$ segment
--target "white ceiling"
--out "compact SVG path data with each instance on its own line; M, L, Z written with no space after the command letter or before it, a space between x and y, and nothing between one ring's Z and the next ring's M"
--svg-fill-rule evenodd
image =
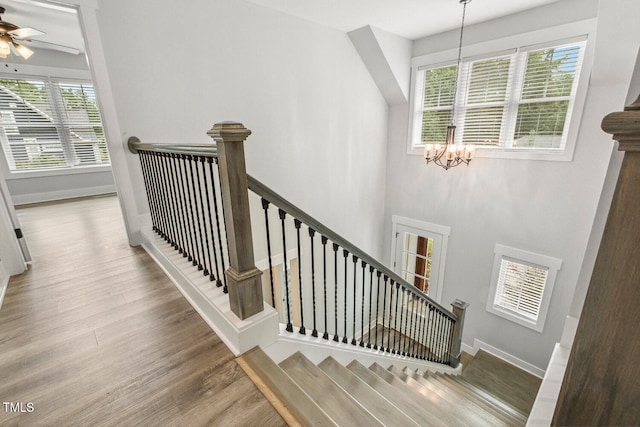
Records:
M30 27L41 31L46 34L33 37L33 41L41 41L75 48L85 53L83 38L75 9L62 7L57 4L36 0L0 0L0 6L5 7L6 12L2 15L2 19L20 27ZM34 46L40 48L45 47L40 45Z
M247 0L253 3L304 19L347 32L369 25L397 34L411 40L457 28L461 25L462 7L458 0L293 0ZM467 6L465 25L486 21L561 0L473 0Z
M289 0L248 0L249 2L326 26L347 32L369 25L400 35L411 40L453 29L459 28L462 14L462 6L457 0ZM64 46L68 46L85 51L82 35L75 10L70 8L62 7L58 3L45 0L0 0L0 5L7 9L2 19L21 27L31 27L46 33L32 39ZM555 2L561 0L474 0L467 5L466 23L471 24L488 20Z

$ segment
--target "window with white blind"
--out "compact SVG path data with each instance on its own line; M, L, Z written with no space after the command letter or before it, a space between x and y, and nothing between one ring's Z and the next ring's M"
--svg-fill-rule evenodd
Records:
M570 124L579 88L586 89L586 85L579 85L586 44L585 36L577 39L527 47L519 47L495 53L485 53L480 56L462 58L459 69L454 62L433 64L414 65L413 110L411 137L411 147L416 154L425 144L445 143L447 126L452 119L456 127L456 143L476 144L478 155L521 158L536 158L534 153L562 154L574 145L568 146ZM457 78L458 84L457 93L454 89Z
M487 310L495 314L538 331L542 332L549 303L555 281L556 273L560 269L562 261L558 259L513 248L501 245L496 245L495 252L494 268L489 296L487 303Z
M106 146L106 141L93 87L90 83L77 81L60 81L40 78L8 79L0 78L0 143L10 171L27 171L49 169L63 169L110 164Z

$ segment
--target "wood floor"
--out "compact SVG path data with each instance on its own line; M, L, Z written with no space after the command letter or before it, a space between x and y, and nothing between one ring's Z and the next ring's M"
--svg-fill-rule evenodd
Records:
M24 412L11 412L5 404L0 408L0 425L92 425L169 425L173 426L224 425L285 425L283 420L238 366L233 355L191 307L142 248L131 248L127 242L116 197L102 197L20 208L18 213L34 259L32 267L26 272L11 279L0 314L0 401L12 403Z

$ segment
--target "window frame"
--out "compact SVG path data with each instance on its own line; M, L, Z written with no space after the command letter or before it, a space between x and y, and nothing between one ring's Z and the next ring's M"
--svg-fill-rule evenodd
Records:
M97 91L94 82L89 78L81 76L79 72L69 72L70 75L45 75L26 73L18 73L14 74L0 73L0 79L5 80L32 81L43 82L51 99L49 100L57 121L51 125L56 127L63 151L73 150L73 142L66 139L64 135L68 132L70 126L77 123L58 119L66 114L65 104L62 95L62 85L78 85L91 86L95 97ZM105 133L105 148L109 157L106 162L91 164L84 164L70 165L67 160L65 166L27 169L18 169L12 170L3 148L0 146L0 170L4 171L5 178L27 178L48 176L69 175L84 173L104 172L112 170L106 135ZM100 119L101 129L106 133L99 101L96 99L96 105Z
M572 161L588 88L594 45L592 38L595 29L596 19L589 19L559 26L520 34L474 44L463 44L463 61L486 59L509 54L517 51L526 52L573 42L585 41L584 54L580 71L576 73L577 87L572 107L567 113L569 125L564 149L493 147L476 146L475 157L534 160ZM419 141L421 129L416 120L416 111L421 108L423 83L421 69L434 68L455 65L457 60L457 48L431 53L413 58L411 68L411 83L409 105L409 124L407 138L407 155L423 155L423 146L418 144L414 145L414 141ZM457 98L461 99L463 93L458 93Z
M496 315L536 331L542 333L556 280L557 274L562 265L562 260L560 259L498 244L496 244L494 251L495 255L489 292L486 305L486 310ZM501 306L495 303L497 293L499 286L499 282L502 263L505 259L509 261L519 263L525 265L530 265L547 269L547 275L540 299L540 304L537 319L533 319L516 311Z

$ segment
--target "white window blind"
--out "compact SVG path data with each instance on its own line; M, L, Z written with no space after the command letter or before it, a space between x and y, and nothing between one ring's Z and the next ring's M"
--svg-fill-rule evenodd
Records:
M504 257L501 263L494 304L505 309L511 310L535 321L538 317L544 289L548 273L548 268L527 263Z
M565 148L572 107L576 95L578 79L584 53L585 41L532 49L518 48L506 54L487 55L479 59L462 59L459 72L454 66L419 67L416 91L422 100L414 112L413 146L417 147L429 143L444 143L446 136L446 128L451 120L451 110L456 111L452 121L457 127L456 142L474 144L480 148L507 148L513 150L529 150L533 149L560 150ZM454 105L453 97L456 75L458 79L458 88Z
M559 259L514 248L496 244L493 270L489 295L487 301L487 310L497 315L529 328L542 332L548 308L550 303L556 276L563 262Z
M76 167L109 164L106 142L93 85L82 82L67 82L31 79L0 79L0 142L11 171L19 171Z

